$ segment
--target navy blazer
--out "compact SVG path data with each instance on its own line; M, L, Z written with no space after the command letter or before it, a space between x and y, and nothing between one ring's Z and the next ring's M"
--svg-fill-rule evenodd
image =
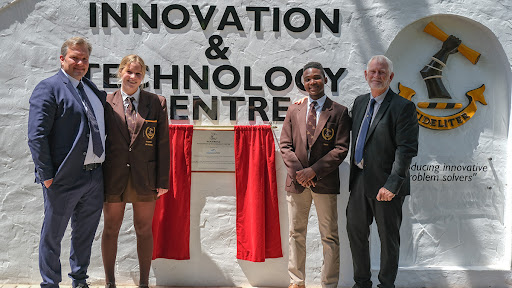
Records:
M419 128L415 104L396 94L390 88L368 130L364 148L364 179L365 193L368 197L375 198L380 188L384 187L398 196L404 196L410 194L409 168L412 158L416 156L418 151L418 140ZM355 147L361 124L370 98L370 94L365 94L356 98L352 110L352 117L353 121L352 132L351 157L350 190L352 190L355 170L359 169L354 162Z
M80 97L65 74L60 69L57 74L42 81L36 86L29 100L30 105L28 125L28 143L35 166L36 182L42 183L46 180L53 178L53 184L66 185L72 185L80 174L82 169L89 142L89 126L85 110ZM106 102L106 93L99 90L89 79L82 77L83 83L91 88L104 106Z

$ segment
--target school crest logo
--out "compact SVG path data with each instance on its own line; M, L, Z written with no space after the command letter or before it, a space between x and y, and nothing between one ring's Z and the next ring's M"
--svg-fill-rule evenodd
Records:
M459 52L469 61L476 66L481 55L477 52L463 44L461 40L453 35L448 35L431 21L425 27L423 31L433 36L443 42L441 49L431 57L430 61L421 69L420 73L426 86L429 102L417 102L417 109L418 121L421 126L431 129L440 130L447 130L459 127L466 123L476 114L478 106L476 102L487 105L484 95L485 88L485 84L480 84L480 86L466 92L463 101L459 102L455 100L463 97L452 96L448 91L443 82L443 69L447 66L449 56ZM409 100L416 95L416 91L402 83L398 83L399 95ZM432 110L443 111L435 113L424 111L434 111Z
M323 128L322 133L321 133L324 140L329 141L333 138L334 134L334 129L330 128Z
M155 127L147 127L145 130L146 137L149 139L153 139L155 135L155 129L156 131Z

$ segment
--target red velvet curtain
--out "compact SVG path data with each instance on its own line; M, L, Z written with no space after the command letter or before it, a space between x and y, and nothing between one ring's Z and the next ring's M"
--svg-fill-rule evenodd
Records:
M170 168L169 192L165 194L156 201L155 211L153 221L153 240L154 244L153 255L152 259L161 258L183 260L190 259L189 247L190 233L190 202L191 180L191 157L193 125L169 125L171 167Z
M237 258L255 262L263 262L267 258L277 258L282 256L277 189L275 163L275 151L273 135L270 126L235 126L235 152L237 217L236 221L237 243Z

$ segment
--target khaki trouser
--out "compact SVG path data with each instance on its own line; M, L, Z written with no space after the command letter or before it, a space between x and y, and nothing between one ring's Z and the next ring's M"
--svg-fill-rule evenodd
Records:
M321 282L322 287L327 288L336 288L338 284L340 260L338 227L337 218L337 194L319 194L313 192L307 187L302 194L287 193L289 224L289 260L288 267L290 278L290 283L300 285L305 285L306 236L310 209L312 201L314 201L318 217L319 228L323 249L323 260Z

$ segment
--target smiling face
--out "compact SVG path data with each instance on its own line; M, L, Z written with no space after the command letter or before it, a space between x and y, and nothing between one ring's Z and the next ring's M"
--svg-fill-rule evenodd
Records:
M372 96L375 97L385 92L388 88L394 76L393 72L390 73L388 65L385 61L378 61L377 59L373 59L369 64L367 68L364 73L365 74L365 78L368 83L372 93Z
M75 45L68 47L67 51L66 56L60 55L61 67L67 74L77 80L81 80L82 77L87 73L89 65L89 51L86 45Z
M121 89L130 96L135 93L140 85L144 77L144 75L141 64L137 62L132 62L125 66L123 70L120 72L121 80Z
M321 70L314 68L308 68L303 72L303 76L304 86L310 97L314 100L321 98L324 94L324 86L327 82L327 78L322 74Z

